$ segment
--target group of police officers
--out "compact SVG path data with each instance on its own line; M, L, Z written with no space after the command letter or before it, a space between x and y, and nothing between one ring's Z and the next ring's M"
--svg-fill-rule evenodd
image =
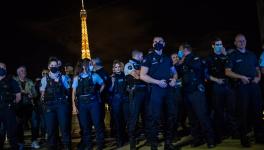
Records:
M164 130L164 150L176 150L181 148L173 144L175 138L180 136L177 130L180 126L184 127L189 123L192 138L191 146L195 147L207 143L208 148L213 148L224 139L230 136L239 138L243 147L250 147L251 143L249 132L253 131L255 142L264 143L264 126L262 118L263 104L260 85L261 73L260 67L264 67L263 62L260 63L254 53L246 49L246 39L244 35L238 33L234 42L236 49L232 51L226 51L220 38L214 39L211 44L213 53L204 59L193 53L191 45L187 43L181 44L177 53L173 53L170 58L164 54L165 42L162 37L154 37L152 50L143 58L143 52L136 50L132 50L132 58L124 65L119 59L113 62L113 72L111 76L106 72L100 58L82 59L75 65L74 77L60 71L61 61L54 57L49 58L48 69L37 84L26 77L26 66L20 66L17 70L17 77L8 77L5 63L0 63L0 122L1 128L0 149L3 149L6 134L12 149L23 149L25 124L30 120L32 137L32 148L40 148L38 142L40 121L45 128L42 134L47 134L47 145L50 150L63 149L71 149L71 113L77 114L79 120L81 141L77 149L84 150L93 150L93 131L95 131L96 141L96 149L101 150L105 147L105 126L104 122L105 112L105 102L110 106L111 120L111 128L115 136L117 148L124 146L125 142L129 141L131 150L136 150L139 122L143 125L144 135L152 150L157 150L159 146L159 132Z

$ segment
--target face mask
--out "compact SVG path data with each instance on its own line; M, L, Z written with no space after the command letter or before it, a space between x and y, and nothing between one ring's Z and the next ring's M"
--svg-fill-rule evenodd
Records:
M90 72L91 71L93 71L93 67L94 68L91 64L89 67Z
M58 72L58 68L56 67L51 67L50 70L53 74L54 73Z
M182 59L184 55L184 53L181 49L180 51L179 49L178 54L179 59Z
M4 68L0 68L0 76L5 76L7 72Z
M215 46L214 49L214 53L218 55L221 54L222 50L222 46Z
M158 42L158 43L155 44L154 47L155 50L160 51L164 49L164 45Z

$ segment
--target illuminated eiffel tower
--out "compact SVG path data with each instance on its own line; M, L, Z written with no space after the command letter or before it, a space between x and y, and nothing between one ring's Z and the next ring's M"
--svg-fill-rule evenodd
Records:
M87 16L86 10L84 8L84 4L83 0L82 1L82 8L80 12L81 22L82 38L82 45L81 49L82 55L82 59L87 58L91 59L89 44L88 37L87 24L86 20Z

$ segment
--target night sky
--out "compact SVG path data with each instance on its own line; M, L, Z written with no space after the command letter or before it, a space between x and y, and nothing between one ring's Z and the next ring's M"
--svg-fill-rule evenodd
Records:
M233 48L233 39L236 34L240 32L245 34L248 40L248 47L258 55L260 52L260 38L258 25L256 4L255 0L242 1L234 0L209 1L187 0L162 0L158 1L150 0L85 0L85 5L88 15L87 21L90 47L92 56L98 56L102 58L108 71L114 58L119 59L126 62L130 55L130 51L136 48L145 52L150 48L153 36L159 35L164 37L167 44L167 48L166 52L169 54L177 50L181 42L189 41L194 46L194 51L200 54L208 53L209 49L209 40L215 36L220 36L223 40L227 48ZM81 6L81 0L31 0L21 1L16 0L2 3L1 18L1 23L2 35L0 61L5 62L10 73L15 73L15 68L22 64L28 67L29 76L35 78L47 64L48 56L58 56L65 63L75 64L80 57L81 30L79 13Z

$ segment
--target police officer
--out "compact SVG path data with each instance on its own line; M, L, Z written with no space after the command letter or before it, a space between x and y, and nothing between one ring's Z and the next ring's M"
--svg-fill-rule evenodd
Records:
M101 116L103 123L105 119L105 104L109 102L109 91L108 91L110 87L111 83L111 79L109 74L108 73L105 69L103 65L102 60L98 57L96 57L92 59L92 64L93 62L94 69L93 69L95 73L96 73L103 79L105 86L104 90L100 93L101 102L102 106L101 104L102 110L101 108L102 112L102 118Z
M176 149L172 144L174 130L176 119L176 111L177 107L176 106L175 101L170 95L170 89L175 86L176 82L177 74L175 69L170 58L164 55L163 52L165 45L165 40L161 37L154 37L153 42L153 52L149 53L143 61L140 72L140 79L146 82L151 86L150 93L149 108L149 112L151 119L150 136L151 150L157 150L158 144L158 128L161 117L162 111L163 106L165 106L164 111L165 109L165 142L164 149L167 150Z
M12 150L16 150L18 149L16 132L17 134L17 128L16 115L14 109L14 104L18 104L21 99L21 95L19 86L17 82L13 79L9 77L7 77L7 71L6 66L4 63L0 62L0 124L3 125L4 129L6 130L10 145ZM0 134L1 135L0 140L0 149L3 149L5 137L5 134Z
M192 135L194 139L192 143L191 144L192 147L195 147L203 143L203 140L201 136L200 129L200 124L204 132L208 148L212 148L215 147L214 134L208 112L207 104L205 96L204 77L204 67L200 58L195 56L192 52L192 49L189 43L184 43L183 46L184 51L183 72L182 82L183 86L183 91L185 102L188 107L189 117L191 125L191 135Z
M40 148L40 147L37 140L38 137L37 128L36 124L32 121L33 109L33 105L35 105L33 102L33 97L34 99L37 95L37 93L33 82L31 79L27 78L27 71L25 66L21 66L17 68L17 77L14 77L14 78L19 84L19 86L21 90L21 98L22 98L19 104L20 106L18 111L17 109L18 125L18 139L19 145L21 148L21 150L24 146L24 126L28 124L29 120L31 123L32 143L32 148L36 148L36 149Z
M217 143L220 143L224 137L224 136L237 134L236 133L237 129L236 128L234 116L235 110L235 96L233 91L230 86L230 81L229 83L228 78L225 74L225 67L227 60L227 54L224 47L223 46L222 40L220 38L216 38L212 41L211 45L213 50L213 54L208 57L207 60L207 67L208 71L207 78L211 81L212 85L212 103L214 114L214 123L216 131L216 137Z
M79 117L80 125L82 129L82 142L80 147L78 148L81 150L87 150L85 149L91 150L92 148L92 126L94 125L96 132L96 134L97 150L101 150L103 149L104 139L104 134L103 123L101 119L101 115L102 111L101 102L99 96L99 94L103 91L104 87L104 83L103 81L98 74L92 72L93 68L92 62L88 59L83 59L81 66L83 71L77 76L75 77L74 78L72 86L73 89L72 94L72 98L73 102L74 102L77 97L77 108L73 110L78 110L79 114ZM96 91L96 84L101 86L100 87L100 91ZM76 107L74 103L73 104L73 106Z
M145 114L142 111L146 109L145 107L147 98L147 87L146 83L141 80L140 79L140 71L141 63L143 59L143 53L137 50L133 50L132 53L132 59L130 59L128 63L125 65L124 72L126 76L127 83L127 88L129 91L129 119L128 128L129 132L130 144L130 148L131 150L135 150L136 148L136 126L138 121L139 115L142 112L142 116ZM143 121L146 118L142 118Z
M129 111L128 106L128 100L126 88L126 83L125 76L123 71L124 66L123 63L118 60L114 60L113 65L112 83L110 89L111 94L111 98L110 103L112 111L114 126L116 130L116 137L117 147L119 148L123 146L125 142L125 135L126 135L125 131L128 119L128 115Z
M42 100L45 105L45 113L46 125L48 137L48 143L49 149L53 149L51 150L57 149L58 127L59 125L62 136L62 139L63 149L71 149L70 144L71 144L70 127L70 121L69 117L71 112L70 111L70 103L68 98L70 85L68 83L64 75L62 75L59 71L58 65L58 61L56 57L50 57L48 65L48 69L50 70L49 74L41 79L41 85L40 89L41 95Z
M235 91L236 89L237 100L238 120L240 136L240 140L243 147L250 147L250 142L249 138L247 134L250 129L249 127L253 125L254 127L255 138L256 142L263 142L263 129L262 116L261 118L262 108L262 102L261 91L258 83L261 79L261 75L257 59L254 53L246 49L246 37L242 34L236 35L234 43L237 49L230 55L225 71L227 76L231 77L236 82Z

